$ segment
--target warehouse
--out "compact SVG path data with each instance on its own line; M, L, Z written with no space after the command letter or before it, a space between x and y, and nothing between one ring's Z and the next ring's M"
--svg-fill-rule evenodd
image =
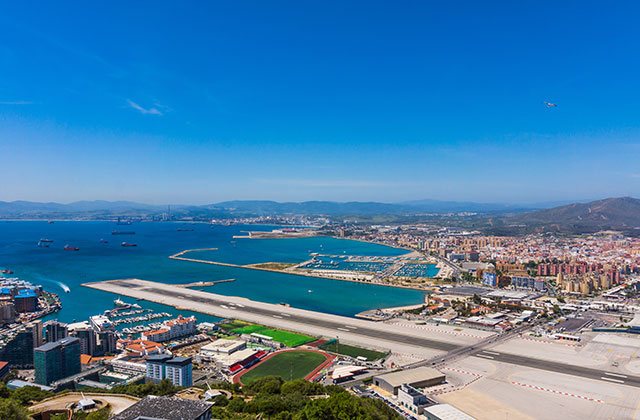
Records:
M418 388L428 387L440 384L445 381L445 375L435 369L427 367L418 367L418 368L403 370L376 376L373 379L373 384L386 391L395 395L402 384L407 384L413 387Z
M470 416L454 407L448 404L437 404L431 406L424 409L424 415L427 420L475 420L475 418Z

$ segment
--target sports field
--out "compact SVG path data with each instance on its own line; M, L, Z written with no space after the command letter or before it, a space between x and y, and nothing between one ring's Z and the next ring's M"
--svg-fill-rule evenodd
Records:
M342 344L335 340L319 345L318 348L333 353L349 356L355 358L359 357L363 357L370 361L374 361L386 357L387 353L380 352L363 348Z
M265 326L254 324L245 323L241 321L233 321L232 323L221 325L226 330L236 334L247 334L256 333L272 337L274 341L279 342L288 347L296 347L315 340L315 338L310 336L305 335L283 330L269 328Z
M325 361L326 357L321 353L309 351L299 351L286 351L278 353L263 362L243 375L241 379L242 383L246 385L257 379L267 376L279 376L286 380L300 379L304 378Z

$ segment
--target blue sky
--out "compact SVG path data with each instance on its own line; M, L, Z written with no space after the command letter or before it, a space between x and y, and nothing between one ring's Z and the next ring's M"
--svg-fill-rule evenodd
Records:
M244 2L3 2L0 10L0 200L71 201L85 199L131 200L155 203L207 203L231 199L403 201L426 198L520 203L640 195L640 27L637 23L640 7L636 2L543 1L395 2ZM544 100L559 104L557 108L545 108Z

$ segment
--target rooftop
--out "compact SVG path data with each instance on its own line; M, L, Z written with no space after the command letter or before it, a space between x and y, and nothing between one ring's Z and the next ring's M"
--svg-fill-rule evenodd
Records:
M411 384L429 380L444 377L444 374L435 369L427 367L418 367L418 368L403 370L384 374L376 376L378 378L388 383L394 387L398 387L404 384Z
M185 366L183 365L187 365L191 363L192 359L188 357L175 357L171 359L166 361L167 364Z
M197 418L209 410L213 404L205 402L192 400L188 400L175 397L163 397L149 396L144 398L137 403L120 413L114 416L111 420L135 420L141 418L149 418L169 420L192 420Z
M159 354L157 355L152 355L147 357L147 362L165 362L170 359L172 358L172 356L168 354Z
M474 418L461 411L454 407L448 404L437 404L432 406L425 408L425 411L436 416L438 418L444 420L474 420Z
M53 388L45 385L41 385L36 383L23 381L24 380L14 379L7 382L7 387L10 389L18 389L27 386L32 386L37 387L45 391L49 391L53 390Z
M79 343L79 339L75 337L67 337L62 339L55 342L53 342L47 343L41 346L34 349L34 351L42 351L44 352L49 351L60 346L69 344L77 342Z
M202 347L200 351L208 351L225 352L238 346L241 346L245 344L245 340L235 339L228 339L220 338Z

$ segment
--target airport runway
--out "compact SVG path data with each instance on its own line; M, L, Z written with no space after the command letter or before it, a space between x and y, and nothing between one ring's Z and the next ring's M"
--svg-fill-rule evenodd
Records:
M564 374L596 380L604 381L616 384L626 385L636 387L640 387L640 377L628 375L620 373L603 371L597 369L551 361L544 360L488 350L484 350L473 354L474 356L488 360L549 371Z
M445 352L461 347L461 345L449 342L436 340L417 335L402 334L390 331L388 326L370 321L315 312L273 304L253 301L243 298L222 295L182 288L176 285L152 282L138 279L124 279L84 284L85 286L121 295L144 299L173 306L201 312L204 310L194 308L193 303L206 304L206 313L224 318L234 318L256 322L269 326L277 327L283 321L299 325L296 331L314 334L314 327L335 331L331 336L340 335L340 331L376 339L382 348L393 348L393 342ZM391 345L383 344L385 341ZM315 335L326 335L321 333Z
M160 303L226 318L235 318L255 322L274 327L281 327L284 322L290 329L305 333L333 337L346 333L351 337L359 338L370 343L373 339L381 348L394 349L394 345L401 344L443 352L461 349L465 347L459 344L433 339L398 329L390 331L391 325L382 323L310 311L274 304L252 301L245 298L227 296L182 288L176 285L152 282L138 279L126 279L84 284L85 286L117 294ZM640 387L640 377L590 368L495 351L486 349L470 353L470 355L492 361L537 369L629 386Z

